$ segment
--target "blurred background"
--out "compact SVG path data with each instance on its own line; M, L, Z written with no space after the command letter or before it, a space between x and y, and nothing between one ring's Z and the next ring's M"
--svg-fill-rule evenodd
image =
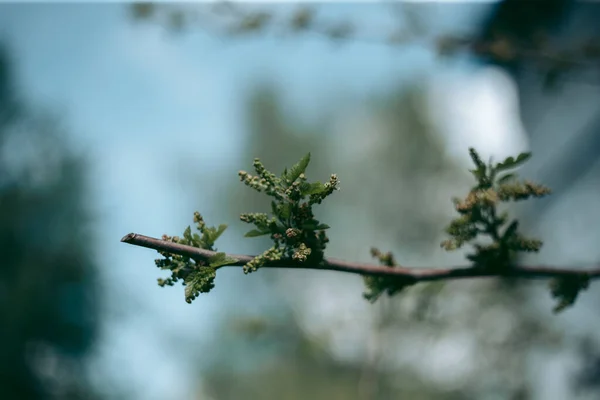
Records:
M331 226L328 256L368 263L370 246L393 252L400 264L418 267L466 265L463 252L447 253L440 248L444 228L454 216L451 197L464 195L471 186L468 146L495 160L527 150L535 155L520 173L555 190L550 198L508 208L523 220L522 230L545 241L541 252L522 262L567 267L590 267L600 262L600 140L599 5L563 0L503 2L272 4L267 3L107 4L0 4L0 399L599 399L600 393L600 321L597 317L600 292L594 284L571 309L555 317L546 283L481 279L418 285L371 305L363 299L361 277L333 272L263 270L245 277L238 268L219 270L214 291L186 304L181 286L160 289L155 280L165 274L154 267L155 252L118 242L129 231L156 237L181 234L198 209L209 225L230 224L217 246L220 251L257 254L268 246L263 239L244 239L239 212L268 211L268 201L238 182L237 170L250 170L253 157L261 157L267 168L277 173L311 151L308 179L325 181L331 172L339 175L342 189L316 209L318 218Z

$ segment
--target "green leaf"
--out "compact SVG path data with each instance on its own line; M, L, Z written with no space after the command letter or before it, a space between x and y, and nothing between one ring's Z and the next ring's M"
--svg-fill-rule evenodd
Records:
M330 228L330 226L326 224L319 224L316 228L316 230L325 230Z
M279 206L279 212L278 216L282 219L285 220L289 218L291 214L292 210L292 204L288 203L284 203Z
M371 303L375 303L383 294L387 293L390 297L415 283L414 279L397 277L387 277L363 276L363 278L367 291L363 293L363 297Z
M246 237L257 237L266 235L271 233L271 231L267 230L258 230L255 229L251 230L244 235Z
M231 257L227 257L226 253L220 252L209 258L208 262L210 267L215 268L226 265L230 265L235 263L240 260Z
M485 165L482 165L477 168L478 169L469 170L474 176L478 182L480 182L486 178L486 169L487 169Z
M477 168L478 169L483 169L485 172L486 166L481 159L479 155L474 148L469 148L469 153L473 162Z
M301 193L303 196L321 193L321 192L325 191L325 185L318 181L317 182L311 183L305 183L307 184L300 187Z
M314 230L325 229L329 228L329 226L325 224L319 224L319 222L318 221L313 219L305 222L301 225L301 229L310 230ZM319 227L324 226L323 229Z
M184 238L189 241L192 241L193 239L191 232L191 228L189 225L185 230L183 234Z
M310 189L311 185L310 183L306 182L301 182L299 186L299 190L300 192L303 196L306 195L306 191Z
M302 173L304 173L310 161L310 153L307 153L298 163L294 165L286 175L285 178L290 184L294 182Z
M515 178L516 178L516 174L514 174L510 173L499 178L497 181L498 184L503 184Z
M216 239L219 235L217 232L216 228L212 227L210 227L205 229L204 236L204 240L205 244L209 247L206 248L209 248L213 246Z
M532 153L530 152L525 152L518 155L516 159L512 157L508 157L502 162L497 164L495 168L497 172L517 167L527 161L531 157Z
M216 241L223 233L227 228L228 227L227 224L220 224L215 234L214 241Z
M289 218L292 213L292 204L283 202L279 204L277 204L273 201L272 203L271 201L271 209L273 210L273 214L278 218L281 220L285 220Z
M553 310L555 314L563 311L574 304L579 295L582 290L586 290L589 286L590 277L584 273L583 274L574 276L567 276L559 278L555 278L550 281L550 285L552 297L558 301Z
M185 290L185 294L186 302L191 303L191 301L195 296L195 294L199 291L198 288L199 284L200 286L201 277L196 274L190 274L186 280L185 283L186 283Z
M286 232L287 228L286 226L280 223L274 222L269 226L270 232L268 233L278 233L283 234Z
M187 276L184 280L185 286L185 299L187 303L191 303L200 293L208 293L214 286L214 282L216 275L216 268L204 267L199 270L194 271Z
M503 236L503 240L506 240L511 237L516 233L518 226L518 221L515 220L511 222L511 223L506 230Z

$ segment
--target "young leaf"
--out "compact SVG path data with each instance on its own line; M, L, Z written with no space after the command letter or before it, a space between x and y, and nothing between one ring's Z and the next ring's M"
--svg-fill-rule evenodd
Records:
M572 276L559 278L555 278L550 281L551 294L558 302L553 309L554 313L558 313L571 306L574 304L581 291L587 289L589 286L589 276L583 274L579 276Z
M307 191L310 190L311 186L311 184L307 182L301 182L299 186L299 190L302 196L305 196Z
M325 224L319 224L317 220L309 220L302 224L301 228L305 230L309 230L328 229L326 228L319 228L319 226L325 226L329 227Z
M487 166L483 165L477 168L478 169L469 170L474 176L478 182L480 182L484 180L486 176L486 167Z
M302 195L304 196L316 194L323 192L325 189L325 185L318 181L317 182L309 183L306 182L305 184L301 185L300 190Z
M515 178L516 178L516 174L509 173L509 174L503 176L498 179L497 182L498 184L502 184L507 182Z
M288 203L282 203L279 207L278 211L278 215L280 219L285 220L289 218L291 214L292 210L292 204Z
M185 285L185 299L187 303L191 303L200 293L208 293L214 286L214 282L216 275L216 268L206 267L199 270L194 271L187 276L184 281Z
M280 223L274 222L269 225L269 230L271 230L267 233L278 233L283 234L286 232L287 228L287 227Z
M227 226L226 224L220 224L217 231L216 232L214 239L215 242L222 234L225 230L226 230Z
M325 230L330 228L330 226L326 224L320 224L314 229L317 230Z
M530 158L532 153L530 152L525 152L518 155L516 159L512 157L508 157L502 162L497 164L495 168L497 172L517 167L522 164Z
M189 241L191 241L193 240L191 232L191 228L189 225L185 230L183 234L184 238Z
M203 237L205 243L208 247L206 248L209 248L213 246L216 239L217 233L216 229L214 227L210 227L205 229Z
M469 153L471 157L473 162L477 168L478 169L483 169L484 172L486 168L486 166L483 162L478 154L474 148L469 148Z
M513 236L516 232L518 227L518 221L515 220L511 222L511 223L506 230L503 236L503 240L506 240Z
M254 229L252 230L251 230L244 235L246 237L257 237L269 234L272 233L268 230L258 230Z
M210 267L215 268L225 265L229 265L234 263L238 261L239 260L231 257L227 257L225 253L221 252L220 252L209 258L208 262Z
M186 285L184 290L186 302L191 303L191 301L199 291L198 289L201 283L201 276L194 274L190 274L186 280Z
M285 178L287 180L291 183L295 181L302 173L304 173L310 161L310 153L307 153L299 162L292 167L286 175Z

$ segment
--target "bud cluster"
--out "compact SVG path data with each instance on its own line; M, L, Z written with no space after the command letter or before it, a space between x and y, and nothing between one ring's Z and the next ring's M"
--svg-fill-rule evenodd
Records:
M325 234L324 230L330 228L326 224L322 224L314 218L312 207L315 203L319 204L338 187L337 175L332 174L329 182L324 184L319 182L309 183L305 174L310 158L309 153L289 170L285 169L280 178L268 171L258 159L254 159L254 167L258 176L252 176L243 170L239 174L245 184L274 198L272 202L272 217L262 213L251 213L241 214L240 218L243 222L255 224L256 228L247 233L247 237L270 235L274 244L271 253L264 253L247 264L244 270L246 273L254 271L268 261L270 257L284 257L293 262L302 263L309 262L320 263L323 259L326 245L329 240Z

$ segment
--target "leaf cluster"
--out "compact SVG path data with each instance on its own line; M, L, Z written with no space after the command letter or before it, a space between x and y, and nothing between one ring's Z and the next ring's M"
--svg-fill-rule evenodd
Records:
M542 242L536 239L527 238L518 232L518 221L513 220L509 223L508 213L498 214L497 207L499 203L504 202L524 200L533 197L542 197L550 193L549 188L527 181L519 181L516 174L509 171L521 165L530 158L531 153L522 153L515 158L510 157L494 165L491 160L487 164L483 162L475 150L471 148L469 152L475 168L470 171L477 182L464 199L453 199L456 211L461 215L453 220L445 230L452 237L442 242L441 246L448 251L456 250L467 243L472 243L475 249L474 253L466 255L468 259L473 263L473 267L497 271L504 271L509 268L517 252L537 252L541 248ZM487 236L492 243L484 245L473 241L479 236Z
M271 217L264 213L242 213L240 219L245 222L254 224L255 228L246 233L246 237L270 235L274 245L244 265L244 273L252 272L269 262L285 259L291 262L302 263L308 262L318 264L323 260L326 244L329 240L324 231L330 227L318 221L313 215L312 206L320 203L335 190L339 189L339 181L334 173L326 183L317 182L309 183L304 175L310 161L310 152L290 169L286 168L279 177L268 171L258 159L254 160L255 175L251 175L244 171L239 172L240 180L252 188L273 197ZM217 268L238 262L238 260L219 252L207 261L192 259L188 256L173 254L163 251L158 252L165 258L154 260L158 268L171 271L171 276L165 279L157 279L160 286L172 286L180 280L185 287L185 301L190 303L201 293L207 293L213 288ZM163 235L162 239L171 242L214 251L214 244L228 226L223 224L216 227L207 227L199 212L194 212L195 227L200 233L192 233L190 225L186 229L181 237Z
M172 286L180 280L185 287L185 301L190 304L200 293L208 293L214 286L216 271L219 267L238 261L222 252L217 253L206 262L199 260L192 260L190 257L158 251L164 258L155 260L156 266L162 269L171 271L171 277L164 279L158 279L158 283L161 287ZM183 233L183 237L162 235L163 240L204 249L215 251L214 244L228 226L223 224L218 227L207 227L200 213L195 211L194 216L195 227L200 233L192 233L190 225Z
M137 21L152 21L164 24L174 32L193 27L199 20L210 21L211 30L215 30L224 36L237 37L273 33L284 35L294 34L299 36L306 33L317 34L334 42L364 41L392 46L405 45L421 37L430 35L413 15L404 15L411 22L400 28L393 29L383 34L371 35L361 29L355 21L342 19L336 20L320 17L317 8L310 6L299 6L289 13L280 14L264 8L260 9L227 2L218 2L214 6L203 9L185 9L179 5L148 3L134 3L130 9L133 19ZM534 65L541 76L540 82L545 90L559 90L564 82L583 75L579 72L595 68L600 57L600 43L594 35L581 39L567 47L560 39L543 31L536 31L535 37L526 36L517 38L509 31L500 30L493 37L486 39L455 34L447 34L436 37L433 46L439 56L454 57L466 50L487 60L506 66L516 65L524 63Z
M330 227L326 224L320 223L314 216L312 208L315 204L319 204L327 197L339 188L339 181L336 174L332 174L328 182L308 182L305 173L310 161L310 152L288 170L287 167L279 177L267 170L259 159L255 159L253 165L257 175L252 175L243 170L239 172L240 181L259 192L263 192L272 198L270 215L265 213L247 213L241 214L240 218L243 222L254 224L255 228L246 233L245 237L253 237L269 235L273 242L273 246L244 266L244 273L253 272L266 263L284 258L295 262L302 263L306 262L318 264L323 260L326 245L329 240L324 231Z
M588 275L584 273L574 276L558 278L553 279L550 283L550 286L552 297L556 299L557 303L553 310L556 313L560 312L574 304L578 296L580 291L588 288L590 279Z
M509 171L521 165L530 158L531 153L522 153L515 158L510 157L494 165L491 160L486 165L474 149L470 147L469 152L475 168L470 171L477 182L464 199L454 199L454 204L460 216L452 221L446 229L451 238L442 242L442 247L449 251L458 249L468 242L473 244L476 252L466 255L474 267L497 271L503 271L510 267L516 251L538 251L542 244L539 240L527 238L518 232L518 221L512 220L506 228L502 229L509 221L507 212L498 216L496 206L501 202L524 200L530 197L541 197L551 192L547 188L527 181L519 182L515 173ZM402 277L383 277L365 276L364 280L368 290L363 296L373 303L385 292L390 296L415 283L414 279ZM383 264L393 268L396 264L391 253L383 254L375 248L370 252ZM484 245L473 241L480 235L489 236L492 240L490 244Z
M378 300L380 296L386 293L390 297L396 294L405 288L412 285L417 282L414 278L406 277L394 277L372 276L363 276L364 281L367 291L363 293L363 297L372 303ZM373 247L371 250L371 255L379 260L382 265L392 268L397 266L396 262L391 252L383 253L378 249Z
M452 238L442 242L441 246L449 251L457 249L468 243L472 243L476 251L466 256L473 263L472 267L501 272L509 272L517 252L538 252L542 245L542 241L532 238L528 238L518 232L518 221L514 220L508 223L509 218L506 212L498 216L497 207L499 203L504 202L525 200L531 197L539 198L550 194L550 188L528 181L519 181L516 174L510 171L526 162L532 153L522 153L515 158L509 157L503 161L494 165L491 160L486 165L472 147L469 153L476 168L470 170L477 182L464 199L453 199L456 209L461 216L452 221L445 230ZM552 296L558 300L558 305L553 309L556 313L573 304L580 290L587 288L590 279L584 274L582 276L556 279L551 282ZM480 235L488 236L492 243L485 245L473 242Z

